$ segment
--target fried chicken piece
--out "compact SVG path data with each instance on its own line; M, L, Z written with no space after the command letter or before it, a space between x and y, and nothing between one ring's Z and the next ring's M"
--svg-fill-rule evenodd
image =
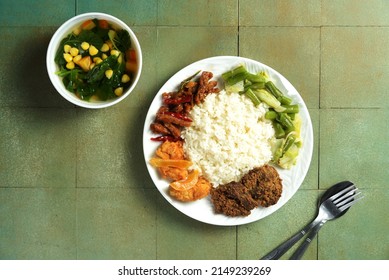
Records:
M177 159L182 160L180 159L185 159L185 156L183 146L183 141L174 141L176 142L168 141L164 141L156 151L156 155L163 159Z
M183 141L170 142L172 141L164 141L156 151L157 156L163 159L174 159L181 160L185 159L185 156L183 146ZM158 169L160 174L163 178L167 178L176 181L185 179L188 175L188 170L180 168L172 167L159 167Z
M188 177L188 171L189 170L180 168L172 167L159 167L158 169L160 174L163 178L170 179L174 181L182 180Z
M186 202L193 201L203 198L209 195L212 185L210 182L203 177L200 176L195 186L187 190L176 190L170 186L169 190L169 194L176 199L180 201Z

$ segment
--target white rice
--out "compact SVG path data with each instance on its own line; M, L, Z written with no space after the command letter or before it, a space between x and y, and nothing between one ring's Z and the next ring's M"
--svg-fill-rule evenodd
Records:
M193 121L190 127L183 130L182 136L185 140L184 149L187 155L194 164L196 168L199 168L204 176L215 186L233 181L239 181L244 174L255 167L259 167L270 161L272 157L271 144L274 138L274 130L270 121L263 118L267 110L264 105L255 106L250 99L243 95L222 91L217 94L209 94L203 103L194 107L191 111L190 116Z

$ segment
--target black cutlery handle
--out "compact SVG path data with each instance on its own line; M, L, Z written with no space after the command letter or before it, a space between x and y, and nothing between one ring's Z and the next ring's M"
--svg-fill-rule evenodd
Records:
M278 259L288 250L306 234L306 232L304 228L303 230L302 230L294 235L289 239L273 250L262 258L260 259L263 260L273 260Z
M303 242L293 254L290 259L293 260L297 260L301 259L311 242L315 237L320 229L324 224L324 222L321 222L315 226L311 231Z

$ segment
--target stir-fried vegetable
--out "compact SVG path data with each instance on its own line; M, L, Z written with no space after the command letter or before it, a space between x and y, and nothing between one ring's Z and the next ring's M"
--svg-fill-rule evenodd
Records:
M270 79L266 73L262 72L255 74L248 72L243 64L221 75L225 83L225 89L230 92L238 92L247 96L253 103L256 106L263 102L270 108L265 114L265 118L272 121L273 126L275 133L276 140L273 146L273 162L283 168L290 169L295 163L302 143L300 137L301 120L299 116L299 106L296 104L292 104L292 99L282 93Z
M253 92L250 88L248 88L245 93L247 97L249 97L254 104L255 105L257 106L258 105L261 103L261 100L258 95Z
M274 96L270 93L264 89L257 89L259 90L255 90L254 92L259 99L264 102L276 111L278 112L282 112L286 109L281 105L281 102Z
M63 78L63 82L67 90L73 92L80 98L84 100L90 100L91 97L101 100L107 100L122 95L125 89L131 85L132 78L137 68L137 60L135 50L131 48L131 39L129 33L125 30L117 30L106 20L92 19L84 22L65 38L61 42L55 57L55 61L60 69L56 74Z

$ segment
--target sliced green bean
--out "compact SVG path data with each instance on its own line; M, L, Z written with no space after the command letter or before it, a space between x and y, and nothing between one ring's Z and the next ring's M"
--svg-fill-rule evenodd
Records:
M292 121L289 116L285 113L279 113L279 118L277 120L283 127L284 128L289 130L293 130L294 128L293 122Z
M290 105L292 103L292 99L284 95L282 96L277 98L280 102L282 105Z
M285 140L283 147L283 153L284 153L295 143L296 139L292 134L288 134L288 135Z
M273 108L277 108L281 105L279 101L271 94L267 91L263 89L258 89L260 90L255 90L254 92L260 100L264 102L268 105Z
M282 96L283 96L283 94L275 85L272 81L267 81L265 85L267 87L265 88L269 90L269 91L274 97L278 98Z
M253 84L252 82L246 79L244 82L244 86L248 88Z
M293 105L288 104L290 105L285 104L285 105L282 106L286 109L282 112L287 113L292 113L294 114L299 113L299 107L297 104Z
M291 99L283 94L275 85L272 81L268 81L265 85L267 90L274 96L279 100L282 105L289 105L292 103L292 99Z
M273 126L275 134L275 136L277 139L282 138L285 136L285 132L281 124L276 121L273 121Z
M278 113L273 110L270 110L266 112L265 115L265 119L271 120L275 120L278 116Z
M302 142L300 141L296 141L295 143L296 147L301 148L302 146Z
M287 113L290 119L293 121L295 120L295 115L297 114L293 113Z
M260 89L264 89L265 87L265 83L261 82L255 82L257 83L252 83L249 87L253 90Z
M233 85L237 83L245 80L247 76L248 72L241 72L243 73L239 73L233 76L232 76L225 81L228 85Z
M246 73L247 71L243 64L229 71L222 74L222 78L226 81L230 79L232 77L242 73Z
M248 89L245 93L247 97L249 97L255 106L259 105L261 102L260 100L254 93L251 89Z
M247 76L246 78L250 81L254 83L266 83L266 80L264 76L257 74L253 74L248 72Z

